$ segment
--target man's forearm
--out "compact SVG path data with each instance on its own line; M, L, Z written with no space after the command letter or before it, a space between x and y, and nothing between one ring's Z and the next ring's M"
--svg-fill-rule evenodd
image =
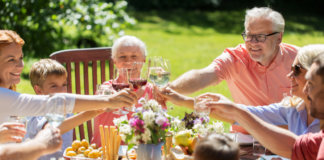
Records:
M297 137L298 136L287 130L280 128L276 126L263 121L259 118L251 113L245 110L239 109L237 113L237 118L234 119L254 137L263 145L274 153L285 157L290 158L294 143L295 143Z
M217 77L211 67L207 67L199 70L192 70L185 73L175 80L170 84L170 88L174 90L179 93L184 94L190 94L197 91L202 89L212 84L217 81Z

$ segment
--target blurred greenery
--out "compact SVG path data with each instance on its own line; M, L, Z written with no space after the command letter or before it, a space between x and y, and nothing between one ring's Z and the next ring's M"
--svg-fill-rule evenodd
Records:
M0 28L13 30L22 36L26 43L24 51L28 55L34 57L48 57L49 54L57 50L68 48L87 47L106 46L112 44L112 40L124 33L123 30L128 27L135 24L135 20L126 14L127 2L124 0L116 0L114 2L107 2L103 0L39 0L26 0L22 1L18 0L0 0Z

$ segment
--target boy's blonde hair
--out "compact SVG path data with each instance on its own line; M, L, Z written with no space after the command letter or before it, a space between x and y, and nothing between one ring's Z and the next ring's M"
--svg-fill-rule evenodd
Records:
M194 155L194 159L197 160L208 160L212 159L223 160L239 160L239 145L230 138L227 136L223 134L211 133L205 137L201 139L200 139L195 148Z
M35 85L42 86L42 85L47 77L47 76L51 75L66 76L67 76L67 72L64 66L55 60L49 59L42 59L39 61L34 63L31 69L29 76L31 83L31 84L34 88Z

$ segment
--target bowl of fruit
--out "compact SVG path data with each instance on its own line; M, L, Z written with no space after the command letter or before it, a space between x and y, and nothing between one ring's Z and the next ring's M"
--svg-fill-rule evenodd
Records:
M84 139L81 141L77 140L73 141L71 146L65 149L63 156L65 160L102 160L102 154L103 152L101 147L98 148L96 144L94 143L90 145L88 141Z

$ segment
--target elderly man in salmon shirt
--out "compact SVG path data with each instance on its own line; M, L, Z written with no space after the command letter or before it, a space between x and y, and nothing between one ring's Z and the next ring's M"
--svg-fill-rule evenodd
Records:
M189 94L211 85L219 84L222 80L226 80L234 102L243 104L256 106L265 105L281 101L284 95L289 95L290 85L289 79L286 76L289 72L294 59L297 53L298 47L286 43L282 43L282 39L284 30L285 22L281 14L267 7L255 8L246 11L244 26L246 30L241 34L246 44L240 44L234 48L226 48L222 54L218 57L208 66L204 68L191 70L185 73L167 86L182 94ZM244 132L243 129L237 126L233 126L233 130Z

